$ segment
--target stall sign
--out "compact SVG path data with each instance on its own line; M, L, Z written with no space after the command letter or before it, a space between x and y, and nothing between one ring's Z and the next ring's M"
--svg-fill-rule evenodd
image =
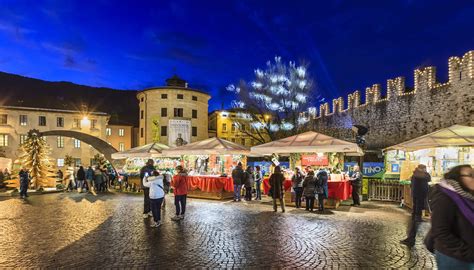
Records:
M395 163L392 163L391 166L391 172L396 173L400 173L400 165Z
M348 172L352 172L354 167L355 166L359 164L356 162L345 162L344 165L344 171Z
M309 155L302 155L301 162L303 166L314 166L312 165L319 166L325 166L329 165L329 161L327 156Z
M382 162L364 162L363 165L363 175L369 177L376 177L384 173L384 163Z

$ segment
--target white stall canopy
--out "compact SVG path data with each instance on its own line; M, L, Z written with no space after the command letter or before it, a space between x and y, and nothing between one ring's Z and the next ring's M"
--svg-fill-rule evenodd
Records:
M336 152L345 153L348 155L352 155L359 156L363 155L363 150L355 143L349 142L331 137L314 131L310 131L296 135L253 147L251 149L251 154L258 155L284 154L297 153L311 153L317 152L321 153L330 152Z
M417 138L392 146L385 149L386 150L394 150L413 151L421 149L441 147L454 146L474 146L474 127L459 125L453 125L453 126L439 130Z
M157 143L152 143L132 148L128 150L119 152L112 154L112 158L115 159L136 158L150 158L162 156L162 151L165 149L169 149L169 146L163 144Z
M169 149L163 150L163 154L168 156L185 155L209 155L213 154L218 155L249 155L249 148L236 143L231 142L215 137L208 139Z

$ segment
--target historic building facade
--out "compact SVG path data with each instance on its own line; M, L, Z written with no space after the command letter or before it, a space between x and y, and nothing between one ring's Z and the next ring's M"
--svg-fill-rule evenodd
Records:
M309 128L336 137L349 140L354 137L351 129L353 125L361 125L369 128L366 138L366 142L369 149L379 150L435 131L456 124L474 126L474 51L469 51L462 57L450 57L448 62L449 72L449 78L447 82L439 83L436 77L436 68L432 66L416 69L414 73L414 87L406 87L404 77L398 77L388 80L385 93L382 93L382 88L380 84L375 84L371 87L367 87L365 91L365 100L362 104L361 93L357 91L348 95L347 99L340 97L332 101L331 107L329 103L321 104L318 110L312 110L304 115L310 119Z
M106 141L118 151L122 151L129 150L137 145L134 145L135 137L136 136L134 127L130 125L109 124L106 128L105 133L106 137Z
M101 112L92 112L84 113L80 111L8 106L0 106L0 147L3 149L5 157L9 158L13 161L17 159L21 153L19 146L24 141L29 130L36 129L42 132L57 130L68 131L74 131L88 134L106 141L106 131L109 115ZM99 153L92 146L88 145L77 139L61 136L45 136L46 141L51 149L50 156L54 165L61 169L64 165L64 160L66 155L70 155L75 159L76 165L90 165L95 154Z
M157 142L171 146L176 146L176 142L179 141L186 143L194 142L208 138L208 102L211 97L206 93L196 89L189 88L187 82L175 76L166 80L166 86L150 88L139 92L137 96L139 103L139 129L138 140L140 145Z

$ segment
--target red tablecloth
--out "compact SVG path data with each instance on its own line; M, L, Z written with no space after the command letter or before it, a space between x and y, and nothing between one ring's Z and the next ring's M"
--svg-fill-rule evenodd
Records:
M350 198L351 196L352 188L349 181L328 181L328 197L332 199L346 200ZM269 182L269 178L264 178L263 183L263 189L265 194L268 194L268 192L270 188ZM284 185L285 192L290 192L292 184L291 180L286 179L288 180L285 180Z
M200 190L204 192L219 192L223 191L233 192L233 181L231 177L206 176L186 176L188 186L188 190Z

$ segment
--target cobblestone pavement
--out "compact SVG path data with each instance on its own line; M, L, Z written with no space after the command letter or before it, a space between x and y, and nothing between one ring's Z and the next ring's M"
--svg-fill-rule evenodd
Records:
M370 202L359 208L344 206L323 215L289 207L286 213L273 213L270 204L251 202L237 203L189 199L186 219L178 223L169 220L173 213L172 197L168 199L167 209L164 214L164 224L158 228L149 228L149 221L142 218L142 196L111 193L106 195L58 194L31 196L24 202L17 198L0 199L0 268L10 267L81 268L156 268L165 269L176 268L330 268L335 269L430 268L434 267L434 258L422 245L422 238L429 227L429 223L423 223L417 244L411 250L399 244L399 240L405 237L409 214L395 205Z

